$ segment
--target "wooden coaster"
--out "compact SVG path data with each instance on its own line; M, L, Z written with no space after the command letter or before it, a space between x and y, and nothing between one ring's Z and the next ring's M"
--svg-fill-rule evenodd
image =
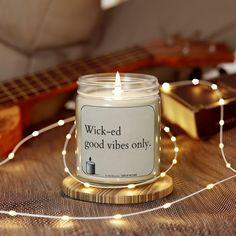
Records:
M89 187L84 187L84 185L78 182L71 177L70 176L66 177L63 181L63 192L68 196L75 199L80 200L94 202L98 203L117 204L131 204L148 202L162 198L170 194L173 190L173 182L170 176L166 175L165 177L161 178L155 182L147 185L137 187L133 189L127 189L129 188L121 189L111 189L113 188L106 189Z

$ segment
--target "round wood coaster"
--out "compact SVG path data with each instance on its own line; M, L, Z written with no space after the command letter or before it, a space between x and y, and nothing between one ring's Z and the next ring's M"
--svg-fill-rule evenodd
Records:
M162 198L170 194L173 190L173 182L170 176L166 175L165 177L159 179L155 182L147 185L137 187L133 189L127 189L129 188L121 189L111 189L113 188L106 189L89 187L84 187L84 185L78 182L71 177L70 176L66 177L63 181L63 192L68 196L75 199L99 203L116 204L131 204L148 202Z

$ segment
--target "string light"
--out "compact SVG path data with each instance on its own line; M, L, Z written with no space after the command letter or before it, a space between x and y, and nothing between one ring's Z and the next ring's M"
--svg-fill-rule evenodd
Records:
M236 178L236 171L227 160L224 153L223 134L223 127L224 123L223 116L223 106L225 102L221 95L219 91L220 100L219 98L219 103L221 107L221 120L219 121L220 127L220 141L219 145L223 159L227 168L229 168L235 174L219 181L213 184L211 183L205 187L186 196L180 198L172 202L166 203L164 205L153 208L151 208L141 211L124 214L118 214L111 216L91 216L87 217L77 216L70 217L65 215L64 216L48 215L36 214L20 212L17 212L13 210L8 211L0 210L0 214L7 214L11 216L22 216L42 218L53 219L60 219L65 221L70 220L97 220L114 219L118 220L124 217L129 217L146 213L158 210L162 208L166 209L174 204L185 200L189 198L197 195L216 186L234 178ZM62 153L65 167L65 171L71 174L67 166L65 161L66 153L66 149L68 142L71 138L71 135L73 131L73 127L75 126L75 117L71 117L64 120L59 120L58 122L48 126L38 131L35 131L30 135L21 140L15 147L5 160L1 161L0 165L2 165L14 158L16 152L24 143L32 138L37 136L40 134L57 127L62 126L66 123L74 121L74 125L66 136L66 139ZM175 155L171 165L165 172L161 172L159 176L154 178L165 177L167 171L169 171L173 165L177 163L177 156L179 149L176 143L176 139L171 133L169 127L164 127L164 131L170 136L172 142L174 142L174 147ZM216 84L211 84L205 80L200 82L211 87L212 90L217 90L218 88ZM130 184L125 187L131 189L138 185ZM84 183L84 187L91 187L90 183ZM181 84L187 84L190 82L185 82ZM166 86L170 89L170 85Z
M117 220L122 218L122 215L121 214L117 214L112 217Z
M208 184L206 188L208 189L212 189L214 186L214 184Z
M160 177L165 177L166 175L165 171L164 173L163 171L160 175Z
M226 104L225 103L224 99L222 98L219 99L219 104L222 105Z
M12 210L11 211L10 210L8 214L11 216L16 216L17 214L17 212Z
M165 209L170 207L172 204L170 203L165 203L162 207Z
M231 164L230 163L226 163L226 167L229 168L231 168Z
M195 78L192 80L192 84L194 85L198 85L199 84L199 80Z
M67 150L63 150L62 153L63 156L66 155L67 152L65 151Z
M172 136L171 139L172 142L175 142L176 141L176 137L174 136Z
M171 88L169 83L165 82L161 85L163 86L161 87L163 91L168 92L170 91L170 87Z
M220 143L219 146L220 149L223 149L224 148L224 144L222 143Z
M66 221L70 219L70 217L66 215L65 215L60 218L65 221Z
M174 150L176 153L179 152L179 148L177 147L175 147Z
M131 189L135 188L135 184L130 184L127 186L130 190Z
M39 135L39 131L34 131L32 134L33 137L35 137Z
M177 160L175 158L172 162L173 164L177 164Z
M211 84L212 91L213 90L217 90L218 88L219 87L215 84Z
M170 132L170 128L166 126L165 128L164 126L164 130L167 134L168 133Z
M59 120L58 122L58 126L63 126L65 124L64 120Z
M12 151L11 153L9 153L8 157L9 159L13 159L15 155Z
M84 183L84 187L89 188L91 185L88 183Z

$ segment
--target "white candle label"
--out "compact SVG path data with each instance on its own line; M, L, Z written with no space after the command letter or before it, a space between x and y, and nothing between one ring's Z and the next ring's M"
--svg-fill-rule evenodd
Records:
M128 178L130 177L143 176L151 174L154 168L155 152L155 142L154 138L155 120L155 112L152 106L146 105L148 106L132 107L109 107L83 106L81 109L81 119L80 123L81 137L80 146L81 144L81 163L83 172L88 175L93 175L101 177Z

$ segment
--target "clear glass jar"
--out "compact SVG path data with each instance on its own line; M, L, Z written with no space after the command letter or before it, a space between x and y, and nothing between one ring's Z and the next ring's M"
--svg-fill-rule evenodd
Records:
M82 76L78 81L78 95L76 101L77 161L77 171L78 177L84 181L105 184L123 184L138 183L150 179L159 174L159 161L160 153L159 149L160 133L160 108L159 85L156 77L150 75L138 74L120 74L120 82L115 79L116 75L112 73L96 74Z

